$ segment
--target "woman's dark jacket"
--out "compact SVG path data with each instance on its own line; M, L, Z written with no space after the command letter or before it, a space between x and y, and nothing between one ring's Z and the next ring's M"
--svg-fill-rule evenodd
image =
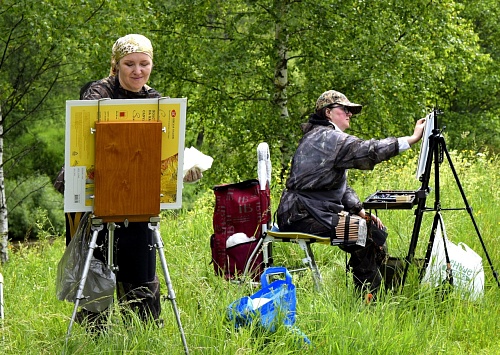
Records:
M116 275L118 281L133 284L140 284L150 282L155 279L156 261L155 249L152 247L153 243L153 236L152 231L148 226L148 222L130 222L126 228L123 223L117 223L118 227L115 231L116 244L115 253L115 263L118 267L118 271ZM138 92L131 92L121 87L116 76L111 76L91 83L81 92L81 99L86 100L96 100L104 98L117 99L136 99L157 98L161 97L160 93L146 85Z

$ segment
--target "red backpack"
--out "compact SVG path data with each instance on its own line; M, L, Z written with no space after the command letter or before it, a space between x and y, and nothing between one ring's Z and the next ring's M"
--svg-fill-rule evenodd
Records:
M258 281L264 269L262 253L257 248L263 236L263 226L266 231L271 221L270 200L270 193L268 184L262 190L257 179L253 179L237 183L220 185L213 187L216 199L213 220L214 233L211 237L211 245L212 261L216 275L223 276L227 279L237 279L246 272L253 280ZM246 266L250 259L252 260L250 265Z

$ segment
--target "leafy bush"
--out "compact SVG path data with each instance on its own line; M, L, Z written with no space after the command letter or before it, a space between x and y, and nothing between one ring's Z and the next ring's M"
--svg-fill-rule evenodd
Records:
M65 229L65 223L63 211L63 196L54 189L50 180L47 176L43 175L29 177L25 179L20 178L16 180L6 180L7 202L9 225L9 239L24 239L45 237L51 235L59 235L63 233Z
M29 122L29 130L21 126L13 128L10 135L7 135L4 142L6 149L4 159L7 162L4 167L5 175L12 179L16 179L21 176L27 176L34 173L47 175L50 177L56 177L64 162L64 127L58 127L51 121L46 120L35 123Z

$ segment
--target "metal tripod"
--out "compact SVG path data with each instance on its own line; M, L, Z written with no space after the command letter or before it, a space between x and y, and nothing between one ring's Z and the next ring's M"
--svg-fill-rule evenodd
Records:
M164 253L164 247L162 239L159 230L159 217L154 217L156 218L152 218L149 224L149 228L152 229L155 235L155 243L154 245L158 252L160 259L167 287L168 293L168 299L171 301L173 309L179 329L181 337L185 352L185 354L189 354L189 352L186 340L184 331L181 323L180 316L177 306L175 293L173 289L172 284L169 273L167 264Z
M402 288L405 283L409 266L413 261L423 218L424 212L435 211L436 215L434 219L425 257L424 264L420 272L422 276L428 266L430 259L439 219L439 212L445 210L466 210L470 217L497 284L500 288L499 278L495 270L476 222L473 215L472 209L468 202L456 171L446 146L445 140L442 134L442 130L438 128L438 115L442 113L435 109L433 113L434 115L434 125L432 133L429 137L429 148L424 172L421 178L422 184L420 190L417 190L418 206L415 212L416 216L411 239L408 253L406 259L406 263L402 280ZM440 198L440 179L439 172L440 164L443 159L443 152L446 157L466 208L442 208ZM435 202L432 209L426 207L426 201L429 190L429 184L433 162L434 162ZM448 265L448 273L451 277L450 260L446 254L446 261Z
M185 352L185 354L189 354L189 352L185 336L176 302L176 298L169 273L167 264L164 253L164 245L159 230L160 217L151 217L148 225L154 234L154 246L157 250L159 255L168 291L168 298L171 302L179 329ZM85 298L83 293L89 270L94 251L97 246L97 240L98 234L103 228L103 221L99 218L92 218L91 222L92 236L89 245L89 250L85 262L81 278L75 298L75 303L71 319L68 328L66 336L66 344L70 336L73 324L74 324L78 308L81 300ZM117 225L113 222L108 222L108 257L107 262L108 266L112 271L116 270L113 259L114 237L114 232Z

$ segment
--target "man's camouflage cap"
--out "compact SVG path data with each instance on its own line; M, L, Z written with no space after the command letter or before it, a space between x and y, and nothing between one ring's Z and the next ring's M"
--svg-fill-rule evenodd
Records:
M316 103L316 111L318 111L325 107L332 105L337 104L349 107L350 112L354 115L360 113L362 109L362 105L353 103L349 101L345 95L337 91L333 90L329 90L320 95Z

